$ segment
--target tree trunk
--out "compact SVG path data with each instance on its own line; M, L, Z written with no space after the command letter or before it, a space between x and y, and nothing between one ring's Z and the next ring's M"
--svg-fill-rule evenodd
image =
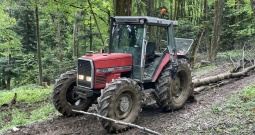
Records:
M1 83L0 88L4 88L3 89L7 87L5 80L6 79L1 79Z
M37 48L38 62L39 74L39 78L38 82L39 80L39 84L41 87L42 83L42 67L41 58L41 54L40 39L40 33L39 22L38 7L37 3L36 2L36 7L35 11L36 15L36 27L37 41Z
M76 11L74 16L73 29L73 59L75 60L77 57L77 51L76 40L77 30L76 32L77 28L76 30L77 25L76 18L78 11Z
M90 15L90 25L89 23L90 27L90 36L89 34L90 40L90 51L92 51L93 50L92 45L93 44L92 39L93 39L92 34L92 22L91 24L92 20Z
M6 88L7 90L11 90L11 78L9 76L6 81L7 81Z
M148 13L147 11L148 16L154 16L153 12L154 10L154 0L149 0L149 1L148 11L147 9ZM148 33L149 37L149 42L152 38L153 31L153 27L148 27L148 31L149 35Z
M141 6L141 2L140 2L137 0L136 0L137 12L137 16L141 16L142 14L142 13L141 10L142 12Z
M254 12L255 15L255 0L250 0L250 2L252 9Z
M60 12L58 8L57 9L57 13L56 17L57 15L56 21L57 19L56 24L57 22L56 35L56 40L57 44L56 42L58 49L58 58L60 62L60 64L61 64L63 60L62 47L61 41L62 43L61 39L62 41L61 36L61 22L60 24L61 21Z
M214 28L211 44L211 55L210 53L209 58L212 62L213 61L217 58L216 57L218 51L220 40L220 36L222 21L222 16L224 4L224 0L215 0L215 4L214 8L215 6L214 16L215 20L214 18L214 24L213 28Z
M173 0L170 0L169 9L170 9L169 14L169 19L172 20L173 20Z
M88 0L89 6L92 14L97 27L100 37L102 44L103 46L104 42L101 31L100 30L96 17L92 8L92 4L91 4L90 0Z
M210 57L209 57L211 53L211 47L209 35L209 30L208 26L209 28L208 24L209 20L208 19L208 4L207 0L204 0L204 17L205 29L205 33L204 38L205 36L205 41L207 53L207 59L208 61Z
M114 7L115 11L115 15L118 16L131 16L132 14L132 0L115 0L114 4L115 6L114 5L115 9Z
M190 52L189 56L190 55L189 63L192 69L193 67L194 69L194 65L196 64L194 64L196 60L197 56L197 52L199 48L200 43L204 32L205 30L204 26L203 25L200 29L198 34L194 42L190 51Z

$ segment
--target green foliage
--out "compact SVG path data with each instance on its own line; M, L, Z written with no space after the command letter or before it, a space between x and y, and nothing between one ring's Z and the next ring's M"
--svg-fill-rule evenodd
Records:
M200 64L196 64L195 67L194 75L199 75L204 73L209 72L217 68L217 66L213 65L206 66L204 67L200 67Z
M83 54L90 49L90 31L89 24L92 24L92 50L96 52L103 47L97 27L87 1L78 1L58 0L60 1L46 0L38 1L34 0L18 1L2 0L0 8L0 80L6 83L6 78L11 78L12 84L16 86L33 83L37 83L38 72L36 40L35 17L35 5L37 4L39 8L39 13L40 35L43 71L43 81L52 83L60 74L70 69L74 69L76 64L75 59ZM160 17L159 9L164 6L167 10L167 15L163 18L179 21L179 26L175 28L175 33L176 37L185 38L190 38L195 39L198 33L198 29L201 25L208 24L209 40L213 31L214 5L215 0L207 0L208 4L208 21L204 22L204 1L198 1L194 0L182 2L180 1L170 1L164 0L162 1L154 1L152 12L153 16ZM253 41L255 34L255 20L250 7L249 0L235 1L237 0L229 0L225 2L221 38L221 45L220 49L223 51L236 49L236 46L241 46L247 41ZM114 10L113 2L104 0L91 0L92 5L92 9L95 14L101 32L104 39L108 38L109 26L109 16L113 16ZM137 0L132 2L132 15L137 15L140 10L142 15L149 15L149 2L142 0ZM200 51L206 51L205 42L204 37L201 42L201 46ZM8 58L11 53L12 63L8 63ZM74 44L78 48L74 53Z
M240 94L240 98L245 102L247 102L254 101L255 97L255 84L254 84L250 86L245 88Z
M213 114L217 115L220 119L223 117L226 125L231 125L233 126L225 127L219 124L218 126L213 128L216 132L218 132L222 133L222 131L226 131L230 133L237 133L243 132L248 133L249 131L246 127L255 122L254 118L255 116L255 84L251 84L243 89L243 90L235 94L231 97L225 100L223 104L214 106L213 109Z
M0 97L4 97L5 98L0 98L0 105L6 103L7 103L13 99L14 93L17 93L17 100L16 98L17 103L34 103L43 100L49 99L51 95L51 89L44 89L41 87L34 85L27 85L20 87L16 88L11 91L0 91Z
M199 27L194 25L193 23L186 19L182 19L184 20L179 20L178 22L179 24L175 31L175 37L186 38L191 39L195 39L198 33L198 29Z
M0 112L0 117L3 121L4 120L9 117L11 120L7 122L1 121L0 124L0 131L4 131L11 128L19 126L25 125L38 121L42 121L51 117L54 115L57 115L57 113L55 110L54 106L50 103L44 103L36 109L32 110L26 110L23 108L10 110L6 112ZM11 116L8 116L9 115Z
M34 85L24 85L24 86L16 88L10 91L0 91L0 97L4 97L5 98L0 98L0 105L7 103L13 98L15 92L16 94L17 92L17 102L16 104L12 106L12 109L6 108L0 108L0 131L4 131L11 128L15 127L32 123L37 121L41 121L47 119L56 115L58 115L58 113L51 102L50 98L52 90L50 89L43 89L42 87Z

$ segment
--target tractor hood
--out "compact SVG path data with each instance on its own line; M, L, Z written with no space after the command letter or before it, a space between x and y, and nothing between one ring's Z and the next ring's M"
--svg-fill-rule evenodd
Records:
M109 53L105 53L101 54L94 54L90 56L83 56L78 59L87 59L92 60L94 64L96 69L100 68L113 67L119 67L128 66L132 66L132 56L131 54L119 53L115 53L107 54Z

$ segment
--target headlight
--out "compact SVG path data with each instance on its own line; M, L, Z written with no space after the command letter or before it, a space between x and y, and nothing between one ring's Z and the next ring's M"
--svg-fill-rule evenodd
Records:
M78 79L81 80L85 79L84 78L84 75L78 75Z
M87 82L91 82L91 77L90 76L86 76L86 80Z

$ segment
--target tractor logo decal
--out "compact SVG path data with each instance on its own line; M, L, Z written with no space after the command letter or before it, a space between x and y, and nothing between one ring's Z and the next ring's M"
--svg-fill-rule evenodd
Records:
M131 66L123 66L121 67L108 68L104 68L98 69L96 71L97 73L106 72L110 72L122 70L131 70Z

